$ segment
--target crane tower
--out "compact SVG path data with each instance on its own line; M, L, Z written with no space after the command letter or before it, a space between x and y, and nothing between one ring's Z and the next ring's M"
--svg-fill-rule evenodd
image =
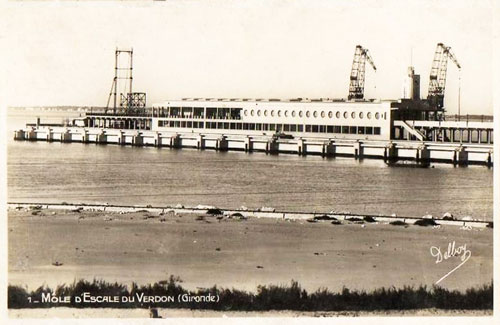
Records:
M436 49L432 65L430 76L429 87L427 99L431 105L439 109L442 109L444 105L444 99L446 79L447 67L448 59L450 59L455 63L460 71L461 67L451 49L452 47L446 46L442 43L438 43Z
M365 68L365 64L367 60L376 72L376 67L369 53L368 49L364 48L360 45L356 45L355 52L351 72L350 79L349 92L348 99L364 99Z

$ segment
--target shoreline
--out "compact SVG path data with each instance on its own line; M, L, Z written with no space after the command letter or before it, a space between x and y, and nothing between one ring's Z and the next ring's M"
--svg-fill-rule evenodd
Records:
M484 221L465 217L460 220L455 218L452 220L430 216L414 217L391 215L360 214L348 212L338 212L334 211L326 212L315 212L277 211L273 208L268 208L252 209L246 208L234 209L220 208L213 206L205 206L187 207L179 204L175 206L129 205L98 204L84 203L69 203L65 202L59 203L27 202L7 202L7 209L46 209L84 211L96 211L122 213L142 212L159 213L165 213L169 212L191 214L207 213L211 209L219 210L224 215L230 215L238 213L247 218L270 218L288 220L309 220L319 216L329 216L339 220L346 221L357 218L371 218L376 222L387 223L399 221L411 225L420 220L432 219L439 225L484 228L488 227L493 229L493 221Z

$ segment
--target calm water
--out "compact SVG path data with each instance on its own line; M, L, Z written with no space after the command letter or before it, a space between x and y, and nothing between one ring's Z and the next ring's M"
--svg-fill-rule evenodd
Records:
M360 213L391 214L410 216L421 216L429 213L438 217L447 211L459 216L469 215L476 218L492 220L493 212L493 171L483 167L455 168L446 164L427 169L393 168L386 167L383 162L366 160L360 163L352 159L324 159L320 157L300 157L293 155L268 156L260 153L249 154L237 152L218 153L213 151L179 150L125 147L75 143L69 144L38 142L18 142L10 140L8 144L8 201L79 202L106 202L114 204L191 205L204 204L222 207L239 207L243 205L252 208L270 206L279 209L306 211L347 211ZM22 126L26 120L33 121L37 113L59 122L65 113L57 112L46 113L29 112L30 118L17 112L9 112L9 139L13 137L13 130Z

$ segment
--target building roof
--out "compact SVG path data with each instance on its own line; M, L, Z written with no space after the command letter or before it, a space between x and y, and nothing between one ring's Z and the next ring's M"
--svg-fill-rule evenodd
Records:
M350 102L368 102L366 103L375 102L381 102L377 99L361 100L349 100L342 98L292 98L288 99L268 98L198 98L192 97L194 98L183 98L179 100L166 100L169 101L194 101L217 102Z

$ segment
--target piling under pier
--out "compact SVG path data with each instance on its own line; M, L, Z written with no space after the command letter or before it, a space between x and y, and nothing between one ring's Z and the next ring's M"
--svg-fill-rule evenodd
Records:
M59 127L39 126L15 131L13 139L23 141L51 141L125 145L177 148L194 148L200 150L210 149L221 151L232 150L250 152L264 152L268 154L288 153L302 155L320 155L324 157L351 157L358 160L367 159L382 159L388 163L411 162L418 166L427 166L430 162L448 163L458 166L476 165L493 166L493 144L463 143L448 143L438 142L394 140L388 141L362 140L353 140L337 138L304 137L288 139L281 138L271 135L257 135L223 134L203 132L192 133L161 132L146 130L131 130L73 127Z

